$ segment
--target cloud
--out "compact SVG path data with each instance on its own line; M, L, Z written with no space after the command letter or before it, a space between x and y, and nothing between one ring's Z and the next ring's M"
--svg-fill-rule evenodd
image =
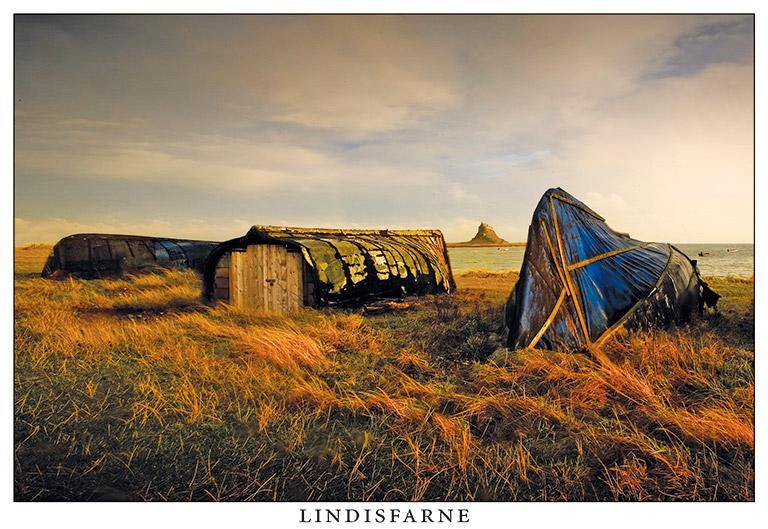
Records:
M395 186L405 188L438 185L443 179L428 168L406 171L391 165L367 161L352 166L333 153L284 141L260 142L221 136L195 135L173 142L155 142L119 140L95 130L56 128L47 141L39 143L30 142L16 150L16 163L23 171L35 174L56 174L79 178L168 184L194 188L233 192L288 190L304 192L362 186L372 189Z
M631 96L614 102L594 112L587 121L589 132L569 139L559 158L541 168L543 173L567 175L572 193L585 195L597 191L601 196L592 195L611 215L602 212L596 203L593 207L611 221L641 238L651 239L666 238L673 241L729 241L736 237L747 241L752 235L753 164L752 69L748 65L714 65L686 78L667 78L646 84ZM632 207L604 200L606 196L619 197ZM719 223L710 221L717 216Z
M175 17L170 24L159 17L115 17L47 19L24 17L18 19L17 43L21 58L17 92L49 111L62 112L56 100L64 96L68 101L66 108L86 116L125 118L138 112L161 128L182 124L208 127L238 123L244 127L264 120L317 128L343 129L354 135L415 126L435 113L459 102L462 96L454 57L428 41L419 27L407 18L383 16L372 18L322 16L318 17L221 16L217 17ZM58 98L36 83L42 75L59 88ZM122 104L114 106L116 95Z
M269 104L269 113L273 119L309 127L349 129L357 134L402 128L418 125L435 113L457 104L462 97L457 68L451 55L430 44L418 27L406 18L383 16L376 19L375 29L370 27L366 20L354 17L296 18L277 29L266 28L271 52L260 63L268 62L270 68L256 68L257 76L251 80L246 64L245 87L263 87L261 94ZM235 43L244 49L253 49L252 33L246 31ZM237 76L244 66L239 61L232 65L232 74Z
M102 203L122 204L126 189L135 189L134 197L149 197L159 189L185 200L171 200L148 213L150 219L189 218L193 210L217 223L233 216L316 225L442 227L456 240L472 236L480 219L492 223L507 239L523 238L534 206L546 187L561 186L588 202L618 228L651 240L748 240L752 231L752 171L752 69L749 45L753 32L749 17L707 16L289 17L16 17L16 164L17 214L31 222L61 218L74 223L96 218ZM110 223L140 229L139 213L124 209ZM34 194L43 188L45 197L66 193L71 201L57 201ZM74 198L71 189L86 190Z
M232 219L224 222L212 223L207 220L192 218L171 221L159 219L148 219L142 222L124 222L117 218L105 219L101 221L84 221L62 218L51 218L31 219L16 217L14 223L15 244L19 246L35 242L43 242L53 244L65 236L77 233L93 233L122 234L206 240L224 240L243 235L249 227L249 223L239 219Z
M733 62L739 64L747 64L752 62L754 58L753 48L754 44L754 18L749 16L743 17L734 16L721 19L714 22L699 26L676 39L675 46L676 52L669 57L664 67L654 72L649 76L658 78L679 75L688 75L699 71L713 64L725 62Z
M474 202L475 203L479 202L479 197L476 195L467 191L463 186L454 183L447 186L447 192L449 195L456 203L463 204L470 202Z

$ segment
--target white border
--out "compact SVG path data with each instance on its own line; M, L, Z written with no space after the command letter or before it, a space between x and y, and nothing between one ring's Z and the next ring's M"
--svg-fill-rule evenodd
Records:
M10 13L169 13L177 12L188 13L430 13L621 13L754 13L760 11L761 0L623 0L619 2L612 0L449 0L336 0L315 1L311 0L262 0L258 1L236 0L211 1L207 0L171 0L160 3L149 0L115 0L108 2L99 2L92 0L77 0L64 3L47 0L32 0L25 2L11 2L9 8Z
M6 72L2 90L3 155L2 198L4 202L2 234L4 241L13 241L13 148L13 85L9 73L13 71L13 13L32 13L119 12L123 13L182 12L252 12L465 13L594 13L756 13L756 187L756 241L768 241L765 210L767 197L765 148L768 144L765 128L768 69L766 31L768 10L761 1L663 0L597 0L577 2L572 0L531 0L514 2L493 0L458 1L356 0L334 0L322 2L307 0L286 0L281 2L207 1L164 2L141 0L102 2L80 0L64 4L51 1L13 2L6 10L3 35L2 71ZM221 524L260 527L314 527L320 524L299 524L299 507L315 508L321 504L275 503L269 504L81 504L13 503L12 364L13 337L12 294L12 243L5 242L0 251L0 269L4 278L0 285L4 361L0 363L5 392L0 421L4 451L0 460L0 493L5 506L2 518L9 527L47 527L84 529L90 527L215 527ZM768 325L764 295L756 296L757 443L756 503L610 504L475 503L471 504L352 504L359 509L396 506L402 509L423 506L432 508L469 506L471 522L460 527L533 527L562 525L570 528L663 527L750 527L766 521L765 445L759 432L765 431L766 370L768 366L762 357ZM768 244L756 244L756 289L761 294ZM322 504L329 507L345 507L350 504ZM390 524L366 524L370 527Z

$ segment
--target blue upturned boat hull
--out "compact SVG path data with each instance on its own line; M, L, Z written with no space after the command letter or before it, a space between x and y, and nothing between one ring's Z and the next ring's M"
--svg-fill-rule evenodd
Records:
M562 189L549 189L538 203L529 230L526 251L519 279L507 303L506 322L509 330L507 346L513 349L531 347L559 350L576 350L602 343L620 328L646 328L663 326L686 321L706 304L714 305L719 297L707 287L700 277L694 261L670 244L642 242L612 230L602 217Z

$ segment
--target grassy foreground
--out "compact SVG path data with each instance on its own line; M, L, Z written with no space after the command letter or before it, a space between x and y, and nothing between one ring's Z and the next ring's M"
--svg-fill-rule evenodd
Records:
M622 336L590 355L528 350L507 353L501 348L503 304L516 278L515 274L468 273L457 277L458 294L420 299L415 310L369 317L353 311L306 311L289 318L243 313L224 307L210 308L199 302L199 280L193 272L172 272L102 281L50 281L37 277L49 247L17 248L15 286L15 495L18 500L749 500L754 496L754 281L711 278L710 285L723 295L720 312L678 330Z

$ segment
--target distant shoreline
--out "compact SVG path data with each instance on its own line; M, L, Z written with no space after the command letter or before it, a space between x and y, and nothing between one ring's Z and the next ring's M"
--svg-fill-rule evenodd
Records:
M465 248L480 247L525 247L527 243L521 242L515 242L493 243L482 243L458 242L449 243L451 242L445 244L448 248L467 247Z

